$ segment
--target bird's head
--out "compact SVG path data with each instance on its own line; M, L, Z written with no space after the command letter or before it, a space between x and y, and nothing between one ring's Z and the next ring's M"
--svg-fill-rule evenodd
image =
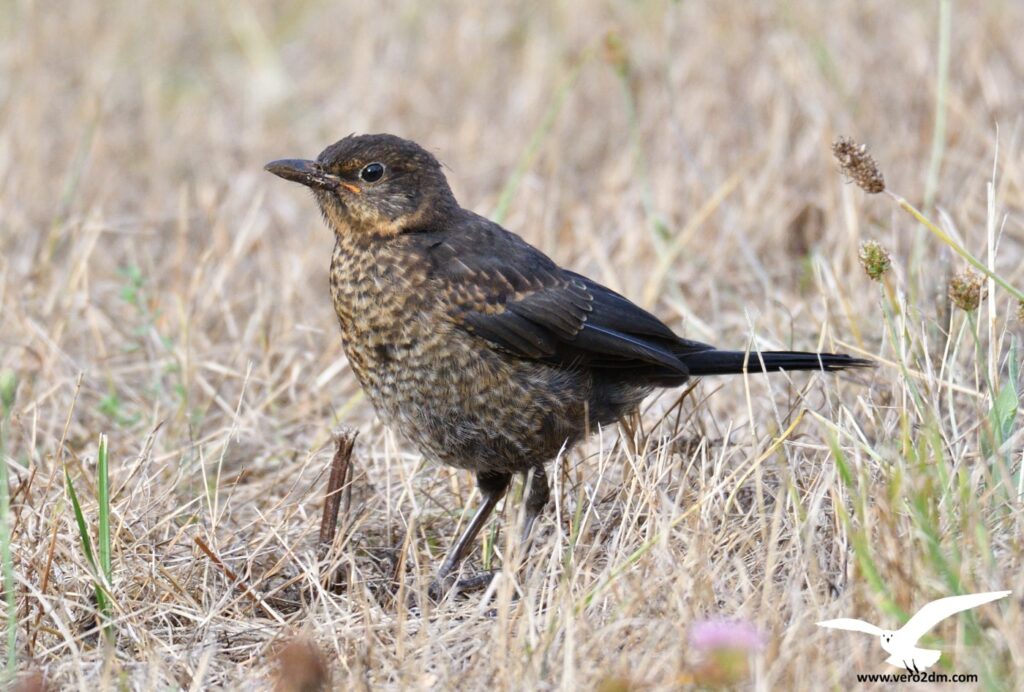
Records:
M326 221L336 233L360 236L393 236L408 230L428 228L458 207L437 159L416 143L388 134L351 135L326 148L315 161L295 159L276 160L266 165L266 170L285 179L303 184L312 189Z
M889 651L889 648L893 641L895 637L896 633L893 631L884 630L879 634L881 646L882 646L883 650Z

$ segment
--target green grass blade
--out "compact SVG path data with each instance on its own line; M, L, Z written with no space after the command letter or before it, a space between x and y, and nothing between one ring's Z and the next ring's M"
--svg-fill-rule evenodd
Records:
M99 566L102 574L108 585L112 580L111 544L110 527L110 497L108 463L108 442L106 434L100 434L97 462L98 482L98 541Z
M71 501L84 552L91 567L95 570L96 566L92 545L83 513L69 473L65 467L65 476L67 491Z
M3 679L5 683L11 683L16 672L17 616L11 545L10 499L6 458L6 414L0 421L0 560L2 560L3 584L7 613L6 641L7 647L6 667Z
M1009 369L1005 383L1001 386L992 406L991 415L992 424L997 434L997 444L1001 445L1012 436L1019 409L1020 400L1017 388L1017 382L1019 375L1018 350L1015 338L1011 343L1008 357Z
M94 554L91 540L83 513L69 473L65 467L65 478L68 495L71 501L80 538L86 558L93 573L94 579L94 587L97 604L100 611L105 616L109 614L110 610L105 591L100 581L99 572Z

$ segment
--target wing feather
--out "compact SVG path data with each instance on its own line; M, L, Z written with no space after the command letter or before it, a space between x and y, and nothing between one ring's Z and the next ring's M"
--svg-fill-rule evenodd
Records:
M468 312L463 315L463 323L469 332L480 336L522 356L534 359L540 359L553 356L557 348L557 339L550 331L526 318L519 315L512 311L506 311L501 313L491 314L476 312Z
M424 250L449 302L449 318L463 329L518 357L617 370L626 369L652 379L684 381L690 372L675 352L685 352L692 343L695 351L711 347L679 339L666 325L622 296L583 276L560 269L553 261L515 235L475 215L465 227L439 241L431 237Z

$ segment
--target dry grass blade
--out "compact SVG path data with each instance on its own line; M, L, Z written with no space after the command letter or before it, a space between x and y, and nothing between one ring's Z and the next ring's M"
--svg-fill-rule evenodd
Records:
M234 586L237 590L258 606L270 617L283 624L283 619L264 601L263 597L255 592L229 567L224 563L202 538L196 536L192 539L200 549Z

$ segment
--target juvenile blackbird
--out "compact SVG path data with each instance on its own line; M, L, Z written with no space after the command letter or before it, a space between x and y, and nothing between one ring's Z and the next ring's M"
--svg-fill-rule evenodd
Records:
M435 157L415 143L389 134L349 136L326 148L315 161L288 159L266 164L269 172L309 187L336 239L330 270L330 286L347 356L360 383L382 420L433 459L474 472L484 501L441 565L436 585L448 587L461 560L517 472L528 478L523 539L550 497L544 464L579 441L585 433L631 413L654 388L679 386L691 377L760 371L835 370L872 364L846 355L788 351L755 352L727 351L679 337L658 319L619 294L586 277L563 268L514 233L458 204Z

